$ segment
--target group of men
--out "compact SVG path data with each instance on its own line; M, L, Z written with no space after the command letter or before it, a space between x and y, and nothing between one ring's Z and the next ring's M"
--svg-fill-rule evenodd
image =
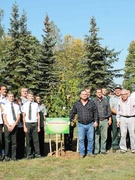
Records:
M12 160L15 161L18 159L24 158L26 154L26 159L30 159L34 157L37 158L44 156L44 122L46 114L46 110L45 106L42 102L41 104L41 99L40 95L38 95L34 96L34 93L26 88L22 88L21 91L21 96L17 98L14 97L14 93L10 91L7 92L7 88L5 85L1 85L0 88L0 114L1 112L0 119L0 160L3 161L3 160L8 161ZM25 137L26 139L26 153L25 150Z
M128 90L124 89L119 85L114 88L114 92L110 90L110 94L108 96L107 93L106 88L97 88L95 94L96 95L93 99L90 95L91 93L89 88L84 89L80 94L80 99L74 103L73 107L71 111L70 117L71 123L74 119L77 113L78 123L78 128L79 150L80 158L84 158L86 155L90 157L94 157L100 153L106 156L108 148L112 148L112 152L115 153L118 149L123 154L127 152L127 135L129 132L130 142L130 148L132 153L135 154L135 98L131 95ZM87 137L87 148L85 141Z
M120 151L123 155L127 150L127 146L126 142L127 136L127 132L129 132L131 153L135 154L135 100L134 96L130 95L129 91L125 89L122 89L120 85L117 85L114 89L114 95L112 90L108 96L107 93L106 88L99 89L101 88L96 89L95 96L93 99L91 96L91 91L89 87L81 91L79 100L75 102L71 110L70 117L71 124L76 118L78 121L78 128L79 150L80 157L84 158L86 155L90 157L94 157L100 153L106 156L108 147L112 148L113 153L120 149ZM25 157L25 153L28 160L34 157L37 158L44 156L44 138L45 116L47 115L45 105L41 101L41 97L38 95L34 96L33 92L25 88L21 88L21 96L17 98L14 97L14 93L10 91L7 92L7 88L5 85L1 85L0 88L0 153L0 160L3 161L3 160L7 161L20 159ZM26 152L25 149L25 137L26 139ZM66 136L66 140L68 139Z

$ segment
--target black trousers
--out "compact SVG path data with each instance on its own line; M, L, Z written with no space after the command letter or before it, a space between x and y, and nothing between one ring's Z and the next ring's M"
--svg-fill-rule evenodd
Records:
M27 130L26 137L26 150L27 156L30 156L31 155L32 147L32 141L33 143L35 155L39 155L40 154L39 145L38 129L38 124L36 123L26 123Z
M65 149L64 147L65 151L70 150L72 150L72 144L74 131L74 127L70 126L69 133L70 134L64 134L64 143Z
M24 154L25 150L24 152L25 146L25 135L23 127L18 127L17 136L17 159L21 159L24 158Z
M2 132L3 124L0 124L0 158L2 155Z
M45 137L44 139L45 136L44 135L45 131L44 133L44 127L40 127L40 132L38 133L39 137L39 141L40 153L41 156L44 156L44 143Z
M11 156L12 159L16 159L16 149L17 145L16 140L16 136L18 127L16 126L11 133L10 131L9 133L7 126L4 126L5 138L5 156L10 158Z

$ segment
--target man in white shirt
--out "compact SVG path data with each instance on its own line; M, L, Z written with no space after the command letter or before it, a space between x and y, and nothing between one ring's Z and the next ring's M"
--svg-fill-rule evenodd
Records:
M0 86L0 103L2 106L3 107L7 102L8 104L7 91L7 86L3 84ZM5 156L5 142L4 138L5 140L4 133L4 128L3 126L2 135L2 158L0 159L4 160Z
M36 102L34 102L34 95L32 91L28 91L28 96L27 94L28 101L23 105L22 109L23 115L24 131L26 134L26 147L27 155L27 159L30 159L34 156L31 153L32 146L31 143L33 140L34 149L36 158L40 158L41 157L39 147L39 143L38 132L40 132L40 117L39 113L40 111Z
M131 148L131 151L134 155L135 153L135 99L129 97L128 91L125 89L123 89L121 93L121 98L118 102L117 109L117 114L116 116L117 120L117 124L119 128L120 126L121 137L120 142L120 146L121 152L122 154L126 152L127 150L126 139L127 133L127 129L129 132Z
M21 97L20 97L22 101L22 105L23 104L28 101L27 97L28 89L24 87L22 88L21 89Z
M11 143L11 159L15 161L16 159L16 140L17 126L20 116L20 110L18 105L14 103L14 95L11 91L9 92L8 93L8 100L9 102L5 104L4 109L3 117L4 121L5 140L5 161L9 161L10 159L10 141Z
M7 93L7 86L5 85L1 85L0 88L0 103L2 104L6 104L8 102Z

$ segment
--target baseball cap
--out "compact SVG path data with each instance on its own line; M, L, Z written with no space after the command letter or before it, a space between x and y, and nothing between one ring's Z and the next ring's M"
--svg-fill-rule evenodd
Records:
M122 86L118 84L115 86L115 89L122 89Z

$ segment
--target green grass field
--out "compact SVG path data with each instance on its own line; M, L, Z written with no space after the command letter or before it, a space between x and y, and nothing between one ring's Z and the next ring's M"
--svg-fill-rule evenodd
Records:
M98 155L94 158L88 157L82 158L84 159L79 159L77 155L77 152L70 152L69 156L59 156L57 159L55 155L54 155L50 157L46 157L39 159L25 160L27 159L20 160L16 162L12 161L8 162L1 162L0 165L0 179L3 180L10 180L14 179L25 180L38 180L42 179L47 180L134 180L135 178L135 155L131 153L129 149L128 152L124 154L120 154L120 152L118 152L114 154L110 151L107 155Z

